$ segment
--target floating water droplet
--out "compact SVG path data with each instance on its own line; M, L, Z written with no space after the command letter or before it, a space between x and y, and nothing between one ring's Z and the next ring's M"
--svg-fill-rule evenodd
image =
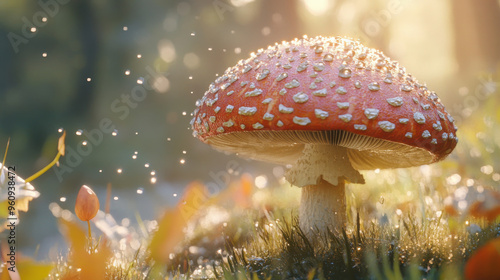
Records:
M119 199L116 195L113 199L116 201L119 200Z
M131 71L127 69L128 70L125 70L124 74L126 75L130 75Z
M111 136L117 136L118 134L118 130L115 129L111 134L113 135Z
M320 54L318 53L322 53L324 49L323 46L317 46L315 49L315 53Z
M117 168L117 173L120 174L124 171L120 168L118 170Z
M185 164L185 159L180 159L179 163L180 161L180 164Z
M85 146L87 146L88 143L85 139L83 142L82 140L82 145Z
M342 78L350 78L352 76L352 72L351 70L347 68L342 68L344 69L339 70L339 72L338 76Z
M59 201L60 199L60 202L65 202L66 201L66 197L60 197Z
M81 136L83 132L83 130L82 129L78 129L75 133L76 135Z
M140 189L139 187L136 191L137 194L143 194L144 190L142 187Z
M142 55L141 54L137 54L137 58L140 58L138 59L142 58Z
M63 128L59 128L58 131L60 133L64 132L63 131Z
M362 85L360 81L356 81L355 83L355 87L359 89L363 86Z
M197 34L195 32L191 32L190 34L191 36L195 36Z
M147 168L151 167L150 166L149 162L148 164L147 162L144 166Z
M47 57L47 53L45 51L43 54L42 52L42 57L45 57L43 58Z

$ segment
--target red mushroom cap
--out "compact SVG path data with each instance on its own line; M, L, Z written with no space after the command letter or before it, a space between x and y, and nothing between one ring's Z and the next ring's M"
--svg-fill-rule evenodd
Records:
M365 47L358 42L345 38L331 38L318 37L310 39L306 38L274 45L251 54L251 57L226 70L224 74L212 83L202 99L197 101L197 108L191 123L195 136L218 149L233 152L252 158L281 163L288 163L297 158L306 143L330 143L350 148L348 153L354 168L362 169L405 167L431 163L443 159L454 149L458 140L453 119L441 103L437 95L407 73L404 68L377 50Z

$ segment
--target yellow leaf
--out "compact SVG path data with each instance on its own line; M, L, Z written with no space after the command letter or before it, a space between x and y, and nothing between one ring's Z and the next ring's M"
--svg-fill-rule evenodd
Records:
M63 157L65 154L65 142L66 132L65 130L60 138L59 137L58 144L58 151Z

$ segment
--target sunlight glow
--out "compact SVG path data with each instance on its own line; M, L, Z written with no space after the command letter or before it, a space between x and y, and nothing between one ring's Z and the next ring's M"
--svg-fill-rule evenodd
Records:
M331 6L331 5L330 1L326 0L302 0L303 3L308 11L314 16L320 16L324 14L328 11Z

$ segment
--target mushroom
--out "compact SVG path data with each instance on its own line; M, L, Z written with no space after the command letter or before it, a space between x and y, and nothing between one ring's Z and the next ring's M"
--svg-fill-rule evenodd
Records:
M229 68L209 86L203 97L197 101L191 124L194 136L218 150L235 153L243 157L294 166L284 175L288 182L302 189L299 213L300 228L311 237L317 228L322 234L329 230L341 230L346 224L345 182L364 184L364 179L358 170L365 170L408 167L429 164L443 159L454 149L458 140L453 119L441 103L437 95L410 75L397 62L390 59L381 52L364 46L358 42L347 38L330 37L305 38L278 44L259 50L246 60L240 60L236 66Z

